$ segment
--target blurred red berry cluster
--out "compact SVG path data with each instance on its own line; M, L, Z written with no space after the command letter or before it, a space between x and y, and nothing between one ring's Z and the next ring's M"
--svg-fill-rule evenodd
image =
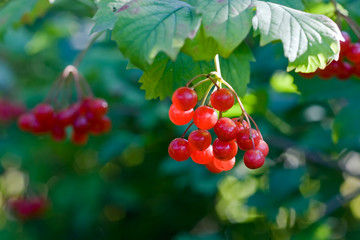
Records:
M44 197L40 196L32 196L34 197L29 197L10 199L8 202L8 207L14 215L14 216L18 218L18 219L25 220L35 219L41 217L45 212L48 204L46 199Z
M311 78L317 75L323 80L327 80L333 77L343 81L348 79L354 75L357 77L360 77L360 42L352 43L350 37L348 33L343 31L342 34L345 40L346 41L340 42L340 56L338 61L332 61L327 67L323 69L319 69L312 73L299 73L302 77L307 78Z
M0 123L8 123L13 120L26 111L26 109L22 104L14 102L10 100L5 98L1 98L0 101Z

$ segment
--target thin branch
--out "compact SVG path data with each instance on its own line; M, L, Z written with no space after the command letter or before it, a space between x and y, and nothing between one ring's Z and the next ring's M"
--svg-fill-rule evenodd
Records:
M78 54L72 65L76 67L77 68L80 64L88 51L95 42L102 34L104 32L100 32L98 33L92 38L87 47Z

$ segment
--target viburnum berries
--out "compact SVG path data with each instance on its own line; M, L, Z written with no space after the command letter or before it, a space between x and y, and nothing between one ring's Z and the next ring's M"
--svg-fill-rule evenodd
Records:
M13 212L16 217L22 220L26 220L39 218L40 217L45 213L47 206L47 201L44 197L40 196L34 196L30 197L20 198L10 199L8 202L8 208Z
M349 79L353 75L360 77L360 43L352 43L349 34L343 30L342 35L346 41L340 42L340 54L339 52L340 57L338 61L333 61L323 69L319 69L312 73L306 73L298 72L304 78L311 78L317 75L323 80L327 80L334 77L342 81Z
M247 167L253 169L261 167L264 163L269 150L268 146L263 139L254 121L256 129L252 129L249 119L253 120L244 109L240 100L231 86L215 72L206 75L206 79L196 84L190 89L189 85L194 80L190 80L187 85L176 90L172 97L172 104L169 110L169 116L171 121L177 125L184 125L192 121L198 129L191 132L187 141L184 137L186 133L192 124L188 127L182 137L174 139L169 145L168 150L170 157L177 161L184 161L191 157L194 162L198 164L205 165L208 170L213 173L218 173L231 170L234 166L236 161L235 157L239 148L245 151L244 162ZM210 79L217 89L211 94L210 98L209 105L204 105L211 89L211 87L205 96L202 105L194 110L198 99L194 88L198 85ZM234 104L235 95L243 111L242 116L233 119L222 117L222 112L230 109ZM217 137L211 145L212 138L209 130L213 128ZM222 83L229 88L220 88L217 84L218 82ZM194 78L204 76L204 74Z
M111 120L106 115L108 108L108 104L104 99L98 98L94 98L92 95L85 97L81 89L77 89L77 93L80 98L77 102L71 104L65 108L60 105L59 109L54 108L56 100L44 102L37 105L30 112L22 114L18 119L18 125L21 130L35 134L47 134L49 133L54 140L61 141L66 138L66 128L71 126L72 130L71 139L74 144L82 145L87 143L89 134L98 135L108 132L111 128ZM74 81L78 82L83 80L82 84L86 84L86 80L80 78L76 68L72 66L68 66L64 71L61 78L57 81L65 81L71 72L74 77ZM86 89L90 89L88 85ZM55 93L56 97L59 94ZM61 89L56 90L61 91Z

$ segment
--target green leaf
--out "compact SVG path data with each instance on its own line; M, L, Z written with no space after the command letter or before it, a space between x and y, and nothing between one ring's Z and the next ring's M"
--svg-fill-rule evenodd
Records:
M246 92L247 85L250 81L250 61L255 60L250 50L246 44L242 44L227 58L220 58L220 63L222 71L222 77L232 86L239 96L244 96Z
M152 63L159 52L165 52L174 62L181 48L184 44L186 38L194 38L200 25L200 17L195 12L194 8L185 2L174 0L152 1L146 0L132 0L118 10L118 19L115 24L112 37L117 43L124 56L129 58L133 64L144 70Z
M270 2L256 1L256 15L253 19L253 23L254 29L259 30L261 36L260 45L264 45L277 40L281 40L283 44L284 54L289 60L288 72L294 69L297 72L314 72L319 66L322 70L326 66L328 62L334 59L337 60L339 56L339 40L343 40L340 30L334 22L326 16L307 13L303 12Z
M37 2L37 0L12 0L0 9L0 37L4 37L3 36L8 28L14 26L12 25L18 22L19 22L24 14L30 12L33 8Z
M99 32L107 29L112 30L117 20L117 18L116 11L122 7L124 5L130 1L131 0L98 0L97 3L99 9L98 10L94 16L93 19L95 22L95 24L91 31L92 33L95 32Z
M213 62L208 62L202 61L194 62L191 57L184 54L180 53L177 58L175 62L168 58L165 54L161 54L157 57L154 62L142 76L139 81L142 83L141 89L145 90L146 92L145 96L147 99L151 99L159 97L161 100L168 96L171 96L174 91L178 88L183 86L191 79L195 76L204 73L208 73L214 70L214 66ZM200 99L209 85L205 83L196 88L197 94Z
M300 10L302 10L303 12L304 8L304 3L303 5L302 1L286 0L266 0L266 2L270 2L275 3L286 6L292 8Z
M205 34L203 27L200 27L200 28L196 36L192 39L186 39L185 43L181 51L190 56L192 56L195 61L199 61L204 60L209 61L213 59L218 52L218 48L217 44L214 39L210 37L206 37Z
M207 37L213 37L218 44L219 54L224 57L228 57L232 52L245 38L251 29L252 9L250 6L252 0L244 0L240 1L236 0L220 0L216 1L212 0L199 0L196 8L198 12L202 14L202 23Z

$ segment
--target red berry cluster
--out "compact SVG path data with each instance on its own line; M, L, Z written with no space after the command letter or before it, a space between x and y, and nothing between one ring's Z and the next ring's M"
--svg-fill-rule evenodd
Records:
M172 97L172 104L169 110L169 116L171 121L177 125L184 125L192 121L199 129L191 132L187 140L183 138L176 138L169 145L168 150L170 157L177 161L182 161L187 160L190 156L195 163L205 165L209 172L218 173L232 169L235 164L235 157L238 151L238 147L242 150L246 151L244 157L244 162L247 167L253 169L259 168L264 164L265 158L269 151L268 146L257 130L250 128L248 123L240 118L232 119L224 117L219 118L216 110L222 112L231 108L234 104L234 96L232 92L225 88L221 88L213 92L210 97L210 103L212 107L202 105L194 110L198 100L197 94L194 89L187 87L181 87L175 91ZM213 128L217 138L212 142L212 138L209 130Z
M75 144L82 145L87 143L89 134L98 135L108 132L111 128L111 120L106 115L108 108L108 104L104 99L98 98L94 98L90 87L85 80L79 73L76 67L69 65L65 69L54 85L48 96L46 103L39 103L34 109L27 113L21 115L18 120L18 125L20 129L37 135L50 133L54 140L61 141L66 138L66 128L71 126L72 130L71 140ZM72 79L75 84L78 101L74 103L70 104L71 100L69 97L72 93L69 83Z
M34 219L37 218L41 217L44 213L47 207L47 202L45 198L37 196L33 196L35 197L21 198L13 199L9 200L8 205L9 209L13 212L16 217L22 220Z
M37 135L42 134L50 133L54 140L61 141L66 138L66 133L65 129L69 126L73 128L71 139L73 143L81 145L86 143L88 139L88 134L99 135L109 131L111 127L111 121L106 115L108 108L108 104L104 99L96 98L85 98L79 103L75 103L60 111L54 111L54 108L50 104L44 103L39 104L30 112L21 115L18 120L18 125L20 129Z
M327 80L333 77L343 81L349 79L353 75L360 77L360 43L352 43L350 37L348 33L343 31L342 34L345 40L346 41L340 42L340 57L338 61L333 61L324 69L319 69L312 73L299 73L302 77L307 78L311 78L317 75L323 80Z
M20 115L26 111L25 107L22 104L16 103L5 98L1 99L0 100L0 122L3 123L7 123L15 119Z

